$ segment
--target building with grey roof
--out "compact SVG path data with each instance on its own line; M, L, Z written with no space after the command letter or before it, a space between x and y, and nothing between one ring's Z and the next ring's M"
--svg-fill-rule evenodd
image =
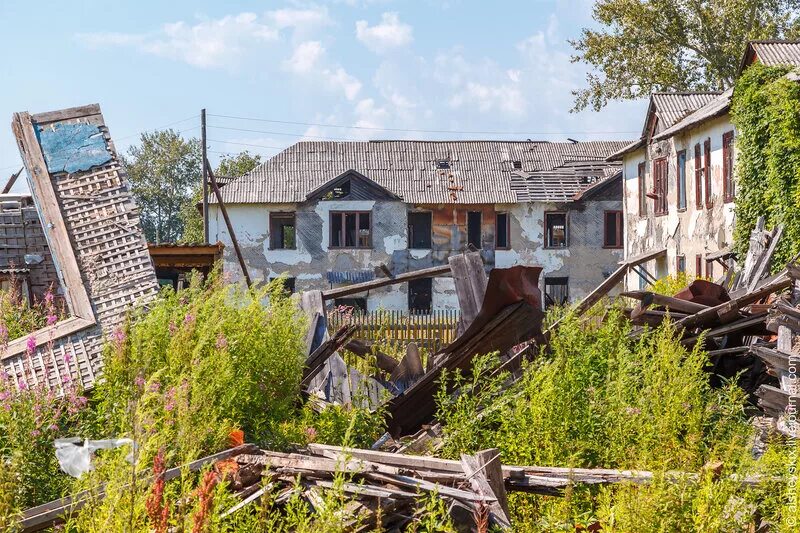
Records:
M321 289L419 269L448 263L448 257L474 247L480 250L487 269L521 264L543 266L542 289L550 303L583 297L615 269L622 256L622 189L620 164L605 159L630 144L626 141L557 142L525 141L396 141L301 141L285 149L243 177L226 183L221 192L252 276L263 281L285 274L293 290ZM347 299L338 303L371 309L420 310L458 308L452 278L435 278L374 290L363 300ZM211 204L210 241L231 242L215 203ZM226 246L226 267L238 272L231 246Z

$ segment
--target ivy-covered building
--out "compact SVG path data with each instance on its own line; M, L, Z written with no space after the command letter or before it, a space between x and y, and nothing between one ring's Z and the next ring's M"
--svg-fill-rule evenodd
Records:
M657 257L629 274L626 284L628 289L640 288L660 277L682 273L716 279L724 274L725 262L733 249L737 187L736 170L736 129L731 118L731 105L734 88L721 92L655 93L651 96L640 139L608 158L623 163L624 248L626 261L644 254L660 253ZM779 65L800 66L800 42L774 41L758 41L749 43L740 68L744 70L756 62L771 66Z

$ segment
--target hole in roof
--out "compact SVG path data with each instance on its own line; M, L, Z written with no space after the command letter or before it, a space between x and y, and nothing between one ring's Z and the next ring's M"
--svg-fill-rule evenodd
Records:
M448 159L441 159L436 162L436 165L438 169L450 169L450 160Z
M522 168L522 164L521 161L516 160L518 161L513 161L513 168L516 169L520 169Z

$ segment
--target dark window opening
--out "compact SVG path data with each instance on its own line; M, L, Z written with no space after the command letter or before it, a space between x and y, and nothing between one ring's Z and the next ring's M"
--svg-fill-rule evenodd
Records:
M677 273L685 273L686 271L686 257L683 255L678 255L676 258L676 269Z
M432 213L428 212L408 212L408 236L410 248L415 249L430 249L432 245Z
M713 204L711 193L711 141L709 137L704 143L704 170L705 192L705 207L708 209L712 208Z
M734 200L735 194L735 188L733 168L734 168L734 155L733 148L734 132L730 131L723 134L722 140L723 150L723 199L726 203Z
M604 216L604 247L611 248L621 248L623 244L623 230L622 211L605 211Z
M495 234L495 249L510 249L510 219L508 213L496 213L495 218L496 225Z
M520 161L514 161L513 164L513 168L516 169L522 169L522 162Z
M642 216L646 215L647 211L646 190L646 179L645 172L646 166L644 162L639 163L637 170L638 172L638 181L639 203L639 215Z
M545 306L549 308L555 305L565 305L568 301L568 277L547 277L545 280Z
M694 148L695 185L695 204L697 209L702 209L703 205L703 178L704 174L703 170L701 152L701 146L698 142Z
M481 212L467 212L467 244L473 246L477 249L482 249L481 240L481 227L482 219Z
M685 210L687 206L686 185L686 150L682 150L677 153L677 210Z
M567 217L566 213L549 212L551 213L545 213L545 246L549 248L562 248L567 247Z
M703 257L701 254L697 254L696 256L695 271L695 276L699 278L703 277L702 269L703 261Z
M334 298L334 306L338 308L342 311L347 311L352 310L353 313L360 314L365 314L367 311L367 302L366 298Z
M417 313L430 313L432 305L432 278L421 278L423 279L412 280L408 282L408 303L409 311Z
M653 161L653 166L654 206L654 214L658 215L662 215L666 214L668 209L667 198L668 191L667 186L667 158L661 158Z
M371 219L370 212L330 212L330 247L335 248L371 248Z
M283 292L288 296L294 294L296 290L296 277L283 277ZM268 279L271 282L275 280L280 278L276 277L272 277Z
M714 260L707 260L706 263L706 268L705 277L712 281L713 281L714 275Z
M296 238L295 213L276 213L270 213L270 249L296 249Z
M350 180L347 180L332 188L329 192L325 194L324 199L329 200L342 199L350 195L351 189L351 184Z
M438 160L436 164L438 170L439 169L451 169L450 160L446 159L442 159L444 160Z

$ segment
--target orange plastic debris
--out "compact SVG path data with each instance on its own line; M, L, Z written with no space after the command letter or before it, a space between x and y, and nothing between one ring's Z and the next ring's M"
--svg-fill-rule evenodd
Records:
M232 429L229 434L229 443L230 447L235 447L240 446L244 444L244 434L243 430L239 429Z

